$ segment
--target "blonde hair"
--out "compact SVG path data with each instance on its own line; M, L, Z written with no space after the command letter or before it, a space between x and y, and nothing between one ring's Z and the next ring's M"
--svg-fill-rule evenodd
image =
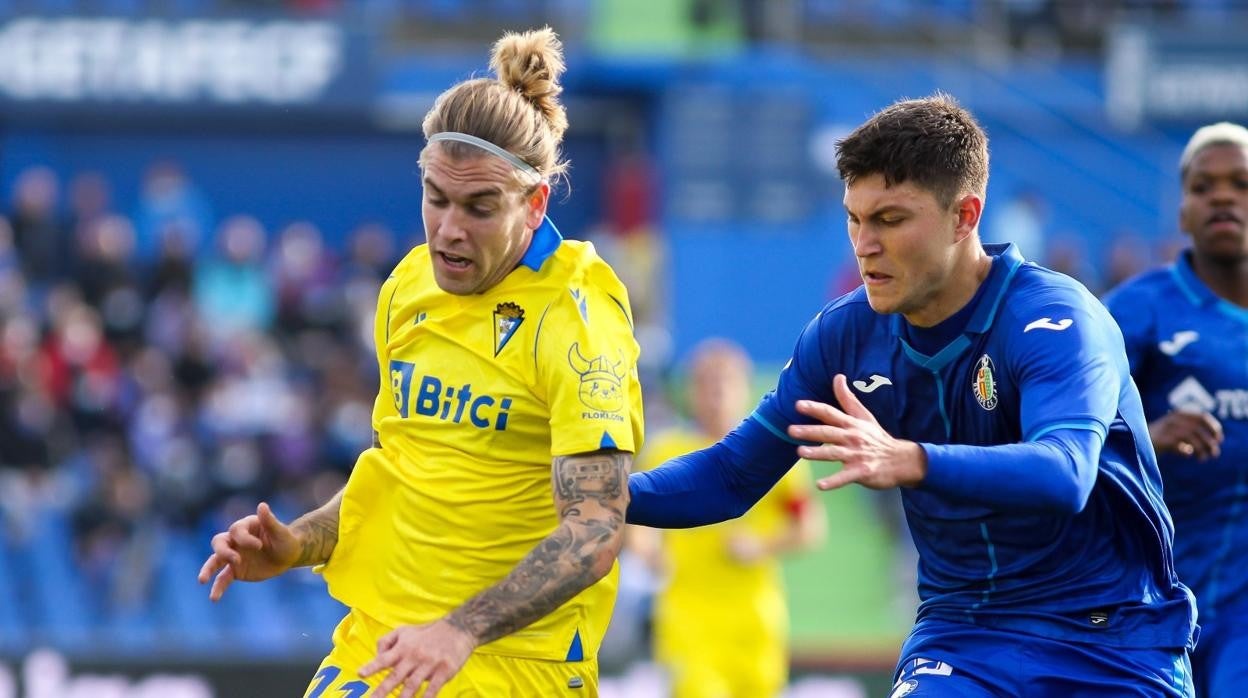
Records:
M1181 177L1185 177L1192 161L1198 153L1209 146L1218 145L1233 145L1248 149L1248 129L1240 125L1229 122L1221 122L1204 126L1194 133L1185 147L1180 158L1180 169Z
M562 45L556 33L549 27L520 33L508 32L495 43L491 52L490 67L496 78L475 78L459 83L442 93L424 119L423 131L426 138L441 132L459 132L489 141L531 165L551 184L565 173L569 164L561 159L560 146L568 124L565 108L557 97L563 91L558 81L565 68ZM452 157L466 157L482 152L473 145L451 141L441 141L441 147ZM426 162L422 151L421 166Z

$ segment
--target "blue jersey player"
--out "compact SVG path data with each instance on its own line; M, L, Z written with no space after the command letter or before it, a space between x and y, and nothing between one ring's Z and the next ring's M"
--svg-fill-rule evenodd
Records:
M838 167L844 182L849 235L865 285L827 305L806 327L774 390L745 421L719 443L630 478L629 522L662 527L697 526L739 515L763 494L799 457L842 462L843 468L819 483L824 490L855 483L877 489L899 487L919 557L919 617L901 652L892 696L1192 696L1188 651L1196 628L1193 597L1176 577L1172 557L1172 524L1161 497L1160 479L1138 392L1131 380L1121 333L1105 308L1076 281L1023 260L1012 245L982 246L977 234L987 181L987 138L972 116L946 95L895 103L838 143Z
M1182 191L1180 223L1192 244L1172 266L1130 280L1106 299L1123 331L1133 374L1140 391L1165 485L1165 497L1175 522L1175 557L1180 576L1196 593L1202 629L1192 660L1198 696L1216 698L1243 695L1248 686L1248 539L1248 373L1248 211L1248 129L1223 122L1200 129L1192 137L1180 160Z

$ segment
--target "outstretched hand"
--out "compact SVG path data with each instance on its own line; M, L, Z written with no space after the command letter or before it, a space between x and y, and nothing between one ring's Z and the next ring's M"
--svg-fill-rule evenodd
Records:
M409 698L415 695L423 683L429 682L421 698L433 698L464 665L476 646L476 640L466 631L457 627L446 620L442 619L429 624L401 626L380 639L377 646L378 655L359 670L360 677L366 678L386 669L390 670L384 681L370 694L370 698L384 698L402 686L401 698Z
M818 420L822 424L789 426L788 432L791 437L818 445L798 447L798 455L807 459L842 463L841 470L816 482L821 490L836 489L855 482L873 489L885 489L900 486L915 486L922 481L926 473L926 457L917 443L894 438L881 427L876 419L850 389L845 374L836 374L833 383L834 393L841 407L805 400L797 401L796 406L798 412Z
M233 523L227 531L216 534L211 541L213 551L200 570L198 580L202 585L213 579L209 597L214 602L220 600L232 581L259 581L279 575L294 565L300 554L300 543L291 528L279 521L266 503L259 503L256 512Z

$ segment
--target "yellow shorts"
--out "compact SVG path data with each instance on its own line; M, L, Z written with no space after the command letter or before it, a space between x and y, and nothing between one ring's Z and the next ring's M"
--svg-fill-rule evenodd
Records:
M528 698L554 696L564 696L572 698L598 698L598 669L596 659L577 662L562 662L501 656L474 652L463 667L439 692L439 698ZM392 630L357 610L352 610L335 629L333 637L334 647L322 662L305 693L304 698L362 698L384 680L386 671L361 680L357 670L375 657L378 639ZM392 698L401 694L397 689L390 694Z
M670 673L672 698L770 698L781 694L787 681L787 653L783 639L760 629L756 636L728 631L718 634L708 633L694 622L685 623L665 622L661 619L655 628L655 656Z

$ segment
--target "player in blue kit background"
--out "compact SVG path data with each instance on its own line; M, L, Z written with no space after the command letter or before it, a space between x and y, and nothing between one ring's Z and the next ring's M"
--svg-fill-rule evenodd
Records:
M1121 333L1105 308L1076 281L1023 260L1012 245L982 245L978 236L988 173L987 138L972 116L946 95L894 103L838 143L838 167L844 182L849 234L864 285L827 305L806 327L774 390L744 422L717 444L630 477L629 523L660 527L698 526L737 516L760 498L799 457L844 463L842 469L819 482L824 490L855 483L876 489L899 487L919 558L919 617L901 652L892 696L1191 696L1192 687L1187 654L1196 633L1193 597L1176 577L1172 557L1173 526L1161 498L1160 479L1138 392L1132 383Z
M1202 629L1199 643L1192 657L1194 678L1200 697L1215 698L1243 695L1248 684L1248 548L1248 366L1248 198L1248 129L1225 122L1199 129L1190 140L1180 160L1182 195L1179 223L1192 242L1173 265L1130 280L1105 300L1122 328L1135 382L1139 385L1165 485L1165 499L1174 518L1176 565L1182 578L1196 593Z

